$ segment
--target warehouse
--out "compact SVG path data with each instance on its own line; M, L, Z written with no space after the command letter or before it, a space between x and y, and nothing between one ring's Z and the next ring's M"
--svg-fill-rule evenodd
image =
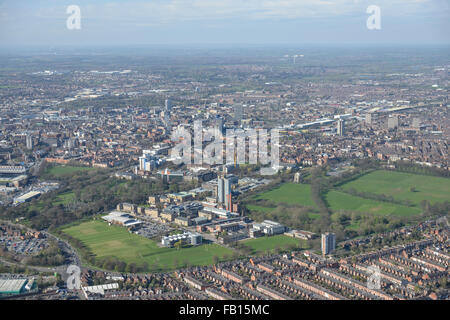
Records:
M0 296L3 295L9 295L20 294L26 291L26 285L28 281L27 279L0 279Z
M30 201L35 198L39 196L42 193L38 191L31 191L18 197L14 199L14 204L17 205L25 202Z

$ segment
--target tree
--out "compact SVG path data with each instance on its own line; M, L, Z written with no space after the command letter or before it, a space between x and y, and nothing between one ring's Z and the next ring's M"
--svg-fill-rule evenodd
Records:
M174 247L178 250L180 250L182 246L182 241L180 240L176 242L175 241Z

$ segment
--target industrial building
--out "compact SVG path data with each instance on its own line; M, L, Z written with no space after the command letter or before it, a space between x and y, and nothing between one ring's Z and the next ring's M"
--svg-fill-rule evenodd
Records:
M38 191L31 191L29 192L24 194L18 197L14 198L14 204L16 205L26 202L38 197L42 193Z
M0 279L0 296L9 295L13 295L20 294L28 292L34 288L35 286L34 280L22 279Z

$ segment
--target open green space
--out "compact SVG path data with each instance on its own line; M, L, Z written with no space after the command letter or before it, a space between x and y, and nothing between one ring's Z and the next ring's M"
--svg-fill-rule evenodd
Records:
M245 206L252 212L257 212L270 213L274 211L276 209L274 208L261 206L257 205L249 204ZM320 214L318 213L309 212L308 215L311 219L316 219L320 218Z
M316 207L316 204L312 201L311 194L311 190L310 185L306 184L302 184L286 183L274 189L260 194L254 197L257 199L262 199L269 200L275 203L283 203L290 204L299 205L307 207Z
M377 194L383 194L391 196L397 200L408 200L419 206L421 201L426 200L432 203L450 201L450 179L441 177L429 176L407 173L382 170L377 170L356 179L347 183L341 187L345 190L355 189L359 192L367 192Z
M59 177L76 172L84 171L95 170L95 168L87 167L78 167L66 165L56 165L58 166L53 166L48 169L48 173L56 177Z
M329 206L334 211L344 210L357 211L363 213L379 215L386 215L407 216L416 215L421 213L421 209L414 207L410 207L387 202L373 200L351 195L343 192L332 190L325 195L325 199Z
M114 257L127 263L134 263L139 264L148 263L150 271L169 271L183 266L186 262L192 265L206 265L213 264L215 256L221 260L231 257L233 250L216 244L207 244L179 249L173 248L162 248L158 246L157 242L141 236L128 232L125 228L113 225L109 226L106 222L98 220L92 220L61 230L65 233L83 242L97 258Z
M450 179L439 177L383 170L376 170L355 179L329 191L324 195L324 199L331 210L337 212L344 210L376 215L395 216L412 216L420 214L422 210L420 204L424 199L432 203L450 201ZM255 196L251 199L268 200L274 204L284 203L291 205L316 208L311 196L310 184L300 184L286 183L272 190L266 191ZM271 214L275 208L262 204L248 203L247 207L250 211ZM374 195L384 195L393 198L397 203L386 201L358 194L346 193L352 191ZM309 213L310 218L319 218L320 214ZM411 205L407 205L408 200Z
M55 199L53 202L53 206L54 204L55 206L61 204L65 205L71 202L74 198L75 194L72 192L64 192L66 193L59 194Z
M258 238L246 240L242 241L242 243L249 247L253 250L253 254L263 254L268 252L268 251L273 253L276 248L286 249L287 246L293 246L302 248L306 248L306 241L299 239L294 238L284 235L276 235L274 236L266 236Z

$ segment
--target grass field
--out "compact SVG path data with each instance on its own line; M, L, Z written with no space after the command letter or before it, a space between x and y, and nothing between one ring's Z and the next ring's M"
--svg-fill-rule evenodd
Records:
M55 206L61 204L65 205L67 204L73 200L75 195L74 194L73 192L64 192L66 193L59 194L55 199L53 202L53 206L54 204Z
M149 265L150 271L155 272L172 270L183 265L184 262L188 262L192 265L208 265L213 263L215 255L222 261L227 254L230 258L233 252L233 250L214 244L205 244L200 246L184 248L178 250L174 248L160 248L155 241L130 233L124 228L117 226L110 226L105 222L98 220L93 220L76 225L63 230L67 234L82 241L98 258L107 257L115 257L127 263L133 263L142 264L146 261Z
M351 195L343 192L332 190L326 194L325 199L328 204L334 211L339 210L348 210L377 215L386 215L407 216L416 215L421 213L421 209L415 207L411 207L385 202L362 198L360 197Z
M360 192L367 192L377 194L383 194L391 196L395 199L400 200L409 200L418 206L422 200L427 200L432 203L439 202L450 201L450 179L446 178L421 175L399 172L395 172L382 170L378 170L365 175L353 181L347 183L342 186L344 190L354 189ZM415 190L411 191L412 186Z
M275 208L266 207L257 205L256 205L249 204L245 206L252 212L256 211L265 213L269 213L273 211ZM314 213L310 212L308 214L311 219L316 219L320 218L320 214L318 213Z
M307 207L316 207L316 204L312 201L311 196L311 192L310 185L306 184L302 184L286 183L277 188L260 194L255 197L255 199L264 199L269 200L275 203L284 203L304 206Z
M399 201L403 201L410 200L414 207L383 201L368 199L353 195L334 189L330 190L324 197L330 209L336 212L341 210L354 211L363 213L379 215L408 216L419 215L422 211L419 203L423 200L427 200L433 203L437 202L450 201L450 179L445 178L382 170L377 170L362 176L341 186L343 191L353 189L359 192L365 192L375 194L384 194L390 196ZM316 207L311 197L310 185L288 183L274 189L257 195L253 199L266 199L271 201L276 204L283 202L292 205ZM256 211L266 213L272 212L273 208L252 204L246 205L250 211ZM311 218L315 218L314 214L310 214Z
M48 173L56 177L59 177L76 172L83 171L95 170L95 168L87 167L78 167L63 165L57 165L59 166L54 166L49 169Z
M246 240L242 241L242 243L249 247L253 250L253 254L263 254L270 250L273 254L275 248L279 247L284 250L286 245L292 245L299 246L304 248L307 242L302 240L283 235L274 235L276 236L265 237L267 236L254 239Z

